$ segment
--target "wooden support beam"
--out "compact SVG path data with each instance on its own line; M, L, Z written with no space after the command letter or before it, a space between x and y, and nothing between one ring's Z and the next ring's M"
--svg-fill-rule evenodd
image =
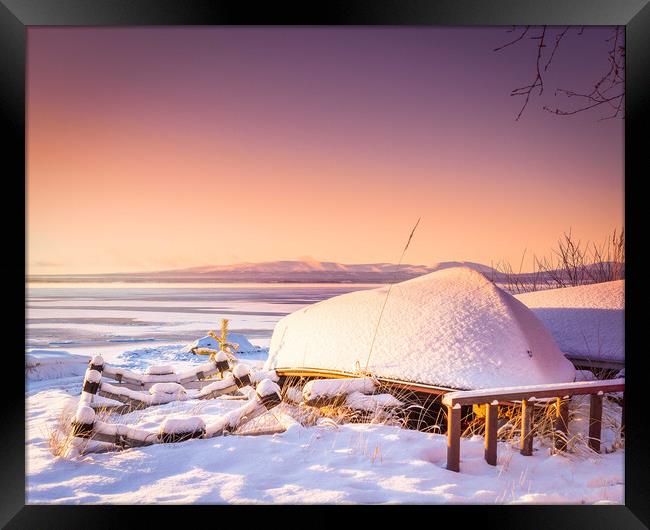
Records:
M520 441L520 453L525 456L531 456L533 452L533 415L534 403L529 403L528 400L522 400L522 417Z
M486 409L485 422L485 459L488 464L492 465L496 465L497 461L497 433L498 411L498 404L488 404L485 405Z
M589 438L588 443L590 448L600 454L602 421L603 397L602 395L590 395L590 402L589 425Z
M555 430L554 443L555 450L566 451L567 446L569 415L569 401L570 400L558 397L556 401L556 416L554 430Z
M459 472L460 450L461 406L447 406L447 469L452 471Z
M621 417L621 436L625 436L625 396L623 393L623 397L621 401L621 410L622 408Z

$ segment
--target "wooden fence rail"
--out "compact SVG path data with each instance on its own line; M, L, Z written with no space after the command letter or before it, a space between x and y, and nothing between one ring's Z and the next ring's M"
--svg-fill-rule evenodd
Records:
M486 389L483 390L450 392L444 395L442 400L447 409L447 435L448 439L447 456L447 470L460 471L461 405L486 405L485 460L491 465L497 465L497 421L499 404L521 401L522 411L522 420L520 442L520 453L525 456L532 455L534 429L532 413L535 401L550 398L556 398L556 411L555 430L565 435L556 437L555 447L560 450L566 449L566 434L568 430L569 398L574 395L590 395L589 445L595 452L600 452L600 442L602 426L602 405L604 393L624 392L625 386L624 378L610 380Z

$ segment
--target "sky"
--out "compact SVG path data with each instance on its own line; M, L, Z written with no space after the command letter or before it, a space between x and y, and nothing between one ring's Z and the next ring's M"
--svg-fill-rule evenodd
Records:
M519 265L523 253L546 255L568 229L583 241L601 241L624 221L624 125L621 119L600 120L608 113L597 110L564 117L544 111L543 104L572 109L575 103L554 94L556 87L588 92L607 68L610 28L572 29L561 43L545 76L544 94L532 97L520 120L515 119L524 100L509 93L533 81L537 40L527 39L495 53L514 36L507 27L283 28L158 27L154 28L28 28L27 115L27 261L29 274L65 274L152 271L205 265L309 258L346 263L397 262L416 219L422 218L403 262L426 265L453 260Z

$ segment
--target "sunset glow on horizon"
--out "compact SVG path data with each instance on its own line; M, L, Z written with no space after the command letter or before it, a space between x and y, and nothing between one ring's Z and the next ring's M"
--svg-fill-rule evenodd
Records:
M569 228L581 239L601 242L613 229L623 227L624 203L623 119L599 120L606 112L583 113L563 118L542 110L543 104L565 104L552 95L555 86L588 90L607 67L608 28L588 28L564 42L547 74L549 87L541 97L533 97L520 121L514 121L523 101L509 92L530 82L535 60L535 41L499 52L492 50L512 38L505 28L28 28L27 157L27 257L29 274L65 274L149 271L208 265L310 258L345 263L396 262L415 220L422 218L404 261L417 264L464 260L488 264L506 260L518 266L523 253L545 255Z

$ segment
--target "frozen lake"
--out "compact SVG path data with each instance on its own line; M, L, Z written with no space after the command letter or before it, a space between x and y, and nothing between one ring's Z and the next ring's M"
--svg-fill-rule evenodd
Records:
M250 356L260 360L266 358L268 345L276 322L285 315L308 305L344 293L378 286L369 284L212 284L28 284L26 304L26 349L40 348L57 349L88 355L99 353L115 360L130 358L131 362L138 357L146 358L152 355L172 354L188 343L212 330L219 330L222 317L230 320L229 330L243 334L255 345L261 348L260 352Z

